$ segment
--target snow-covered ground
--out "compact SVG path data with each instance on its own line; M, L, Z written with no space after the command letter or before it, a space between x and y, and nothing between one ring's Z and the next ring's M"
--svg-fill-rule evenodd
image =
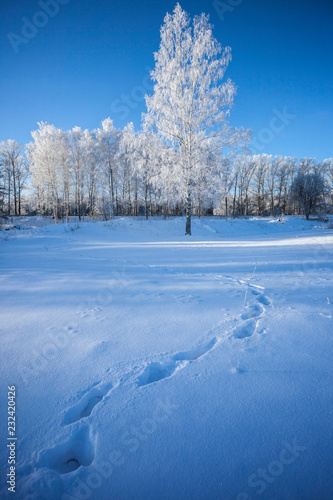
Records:
M0 418L4 429L1 450L3 498L34 499L168 500L189 499L284 499L321 500L333 498L332 382L333 300L333 231L327 224L289 217L282 224L273 218L240 220L207 218L193 220L193 237L184 237L184 219L154 220L117 219L113 222L47 225L35 218L20 224L33 229L0 231L1 383ZM17 424L17 495L7 492L7 389L11 384L16 386Z

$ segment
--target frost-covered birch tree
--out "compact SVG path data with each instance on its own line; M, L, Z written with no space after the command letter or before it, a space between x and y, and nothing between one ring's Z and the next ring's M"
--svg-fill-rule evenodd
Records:
M159 139L155 134L150 131L141 130L136 137L136 157L135 168L137 173L137 177L142 186L143 192L144 207L146 220L148 220L149 210L149 204L151 210L151 203L149 203L153 183L158 173L159 167L160 166L159 157L161 146Z
M96 135L99 152L102 171L104 173L106 182L108 187L108 208L107 206L108 218L111 220L114 216L114 178L118 160L119 152L120 131L114 128L113 121L109 118L102 121L102 129L97 129Z
M291 187L291 196L299 203L303 210L307 220L309 219L311 212L315 210L318 204L325 194L325 181L323 177L320 173L304 173L300 171L295 178Z
M80 221L83 216L84 218L84 210L83 206L84 202L86 176L87 172L85 160L86 160L86 139L80 127L76 126L68 132L69 142L69 151L70 165L74 187L75 195L75 209Z
M95 134L90 132L86 128L83 132L82 140L84 153L84 163L86 171L87 204L86 211L91 216L95 216L97 212L97 200L98 186L100 177L99 166L99 157L96 139Z
M265 209L266 187L267 174L269 170L269 167L272 159L272 155L263 154L261 155L255 155L252 157L254 165L254 173L253 178L254 188L255 192L254 192L257 203L257 213L259 216L264 214Z
M327 178L328 182L328 186L329 184L331 191L333 188L333 158L328 158L323 161L323 169Z
M119 165L121 182L122 192L123 208L125 215L131 215L133 206L132 205L132 200L131 195L132 189L135 184L134 167L136 157L135 144L136 146L135 138L136 136L133 123L129 123L122 132L119 144Z
M209 148L211 153L233 145L247 132L230 129L227 121L236 91L234 84L230 79L222 81L231 58L231 47L223 48L213 36L208 16L204 14L194 17L193 22L185 11L177 4L172 15L167 14L161 29L161 39L159 51L155 55L155 68L151 73L151 78L155 82L153 95L146 97L147 113L144 118L148 124L155 127L159 134L176 150L181 167L179 183L186 203L186 234L191 234L191 206L197 168L201 161L201 153Z
M11 204L11 192L12 190L14 205L14 215L21 215L21 193L28 175L26 159L22 152L24 148L24 145L14 140L8 140L0 142L0 163L2 167L3 186L2 193L7 192L8 202L8 213L10 216Z
M42 206L51 209L56 224L58 220L59 196L61 181L62 150L61 146L62 138L62 131L44 122L40 122L38 130L31 132L33 141L27 145L28 158L30 162L30 170L32 177L32 185L36 188L37 194L38 209L43 212Z

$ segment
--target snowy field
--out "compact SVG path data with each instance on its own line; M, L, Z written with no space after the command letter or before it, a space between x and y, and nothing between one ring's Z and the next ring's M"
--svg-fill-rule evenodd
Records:
M187 499L270 499L328 500L333 498L332 382L333 306L333 231L323 222L309 222L297 217L285 218L283 224L272 218L240 220L193 219L193 237L184 237L184 219L154 220L117 219L112 223L95 222L43 225L41 218L15 221L28 229L0 231L1 349L1 424L5 432L1 448L3 498L32 499L170 500ZM8 449L6 445L7 385L16 385L17 425L17 494L7 493Z

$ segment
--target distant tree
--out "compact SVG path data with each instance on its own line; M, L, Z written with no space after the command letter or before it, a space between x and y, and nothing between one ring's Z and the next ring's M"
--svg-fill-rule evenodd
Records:
M119 145L119 174L122 192L123 210L125 215L131 215L134 209L134 215L137 208L137 188L135 164L136 160L136 135L133 123L130 123L125 126L120 138ZM134 189L134 206L132 202L132 192Z
M136 141L136 156L135 167L137 175L137 178L142 188L143 194L145 217L148 221L149 209L151 210L151 203L150 201L153 184L160 169L160 154L163 147L160 140L157 135L150 131L144 129L137 134Z
M5 183L5 168L4 164L0 161L0 217L4 212L4 207L6 190Z
M197 155L200 159L193 170L193 192L192 190L193 201L196 200L196 211L199 218L208 208L212 209L217 198L220 192L220 175L222 170L221 159L221 155L216 152L213 152L208 141L202 145L200 155Z
M85 182L86 186L87 198L86 211L91 217L97 214L97 197L98 185L100 177L98 151L95 134L86 129L83 131L82 140L84 147Z
M58 139L57 141L58 145L59 159L60 175L59 173L60 181L59 192L61 193L62 205L62 215L63 219L68 223L69 219L70 209L71 204L70 201L72 184L71 179L70 164L69 145L69 141L68 134L62 130L58 132Z
M267 173L267 190L269 195L269 199L270 213L274 215L275 207L275 201L276 187L278 174L278 170L281 159L282 158L278 156L273 156L268 166Z
M21 212L21 207L20 203L21 197L21 193L24 187L27 176L26 158L22 153L24 145L14 140L8 140L0 142L0 162L2 166L2 174L5 181L3 192L6 192L8 203L8 213L10 216L11 206L11 195L13 192L14 210L14 214L18 216Z
M307 174L312 173L317 171L317 163L315 158L308 158L304 157L306 158L301 158L298 163L298 172L300 172L304 174Z
M58 222L59 196L61 185L62 163L63 157L62 144L63 134L61 130L56 128L52 125L40 121L38 130L31 132L33 141L27 145L28 157L30 164L30 170L32 177L32 183L37 192L37 202L39 210L43 213L51 211L56 224Z
M325 192L325 183L324 179L322 175L317 173L307 173L299 172L294 179L293 183L291 187L291 195L294 201L298 202L303 210L307 220L308 220L311 212L315 210L319 202L323 196Z
M286 157L280 156L278 162L278 167L276 172L277 190L277 209L279 213L286 213L288 208L289 193L292 183L297 161L297 159L293 157Z
M333 199L333 158L328 158L323 161L323 170L325 173L325 177L327 180L328 190L328 194L332 203Z
M155 55L156 65L150 76L155 83L153 96L146 96L147 111L146 121L155 127L159 134L174 148L178 155L178 162L180 166L178 184L186 203L186 234L191 234L191 220L192 200L196 179L203 179L198 173L197 168L206 164L202 161L202 152L214 152L234 145L245 132L231 129L227 121L236 91L234 84L229 80L221 82L231 58L231 50L228 46L224 50L212 35L212 28L205 13L194 17L192 27L189 15L177 4L172 15L167 14L161 29L161 41L159 50Z
M254 155L252 158L254 169L253 177L254 193L257 204L257 213L259 216L264 214L265 209L266 191L266 187L267 175L269 171L272 158L272 155L263 154L261 155Z
M71 171L75 197L75 211L80 220L85 216L84 208L84 204L87 176L87 167L86 163L87 157L87 136L80 127L76 126L68 132L69 142L69 151L70 171Z
M326 172L329 178L333 188L333 158L327 158L329 159L325 159L323 163L324 163Z
M233 215L235 215L236 205L236 194L238 191L238 211L240 216L248 215L249 211L249 193L250 185L255 169L255 164L253 160L250 156L243 155L239 155L234 162L233 186L234 190L233 203Z
M17 210L19 215L21 215L22 199L22 192L25 187L30 174L29 173L29 163L25 155L20 155L15 173L16 179L17 204Z
M98 129L95 133L96 136L99 159L101 166L101 172L104 174L106 183L108 187L108 218L111 220L114 216L114 200L115 178L115 174L117 173L117 169L119 154L119 144L121 136L120 131L115 128L112 119L108 118L102 121L102 129Z

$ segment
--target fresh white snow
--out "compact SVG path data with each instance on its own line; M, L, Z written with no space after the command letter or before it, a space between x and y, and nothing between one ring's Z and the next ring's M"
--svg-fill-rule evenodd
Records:
M8 472L6 436L1 447L3 498L34 499L129 499L133 500L210 499L331 499L333 495L332 390L333 286L333 230L320 222L309 222L297 217L286 217L283 224L274 218L253 218L245 219L193 218L193 237L184 237L184 218L142 220L133 218L118 218L113 221L44 225L43 218L15 219L14 223L31 229L12 229L0 232L1 390L0 417L5 429L7 420L7 386L16 384L17 422L17 495L7 492L6 476Z

